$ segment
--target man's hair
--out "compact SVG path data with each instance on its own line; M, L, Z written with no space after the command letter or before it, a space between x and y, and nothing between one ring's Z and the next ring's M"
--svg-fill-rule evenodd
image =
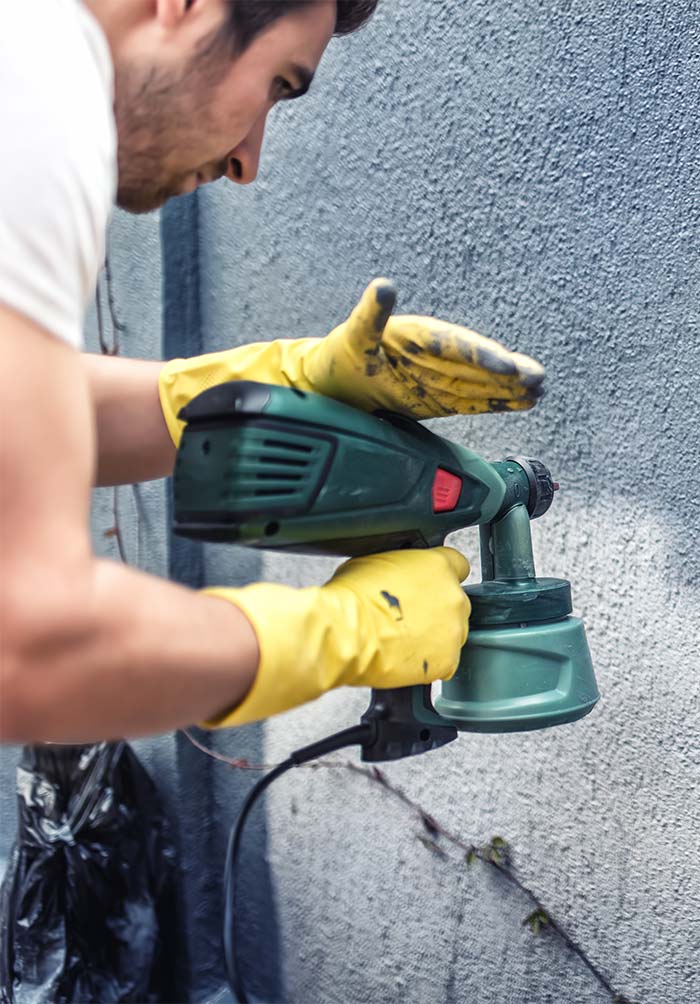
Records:
M277 20L285 15L314 3L317 0L229 0L226 30L235 52L239 54L247 48L255 37ZM370 19L378 4L378 0L337 0L337 14L334 35L347 35L359 29Z

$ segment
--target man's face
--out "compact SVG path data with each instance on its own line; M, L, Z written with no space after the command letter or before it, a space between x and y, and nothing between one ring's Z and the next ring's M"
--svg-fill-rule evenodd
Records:
M127 44L115 50L115 107L118 135L118 205L133 212L146 212L161 205L172 196L182 194L224 175L243 185L255 180L267 115L277 102L299 96L307 87L334 30L337 0L318 0L279 18L254 39L242 55L232 56L229 36L218 33L225 21L225 0L197 0L174 27L148 23Z

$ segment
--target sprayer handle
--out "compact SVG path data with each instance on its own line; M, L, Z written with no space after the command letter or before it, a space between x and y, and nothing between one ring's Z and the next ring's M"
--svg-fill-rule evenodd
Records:
M370 705L360 720L364 723L372 721L375 725L375 736L373 741L363 746L362 761L369 762L393 760L423 753L447 744L457 738L457 729L433 709L430 685L418 686L371 691Z

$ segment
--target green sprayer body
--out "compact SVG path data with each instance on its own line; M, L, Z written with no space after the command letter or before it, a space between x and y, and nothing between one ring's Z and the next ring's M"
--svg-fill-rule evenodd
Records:
M599 697L582 622L573 617L569 582L535 576L529 523L550 507L556 486L541 462L521 457L490 463L474 452L441 437L414 420L391 413L368 414L327 398L285 387L242 381L222 384L200 393L179 414L186 423L174 470L174 532L191 538L309 554L354 556L396 549L441 545L449 533L468 526L480 526L482 583L466 588L472 603L470 634L456 675L444 684L434 710L424 687L411 688L400 695L402 703L409 693L414 718L426 726L419 733L431 737L402 752L378 751L377 760L424 750L448 740L429 742L440 728L498 733L539 728L576 720L591 711ZM385 715L386 692L374 691L372 708Z

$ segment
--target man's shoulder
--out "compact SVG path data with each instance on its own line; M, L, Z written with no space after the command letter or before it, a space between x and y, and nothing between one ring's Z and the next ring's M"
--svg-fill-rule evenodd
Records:
M112 69L107 42L92 15L76 0L25 0L4 5L0 49L0 195L0 299L70 342L79 343L83 314L103 259L105 230L116 188L116 129L113 116Z
M73 144L100 145L108 155L116 152L116 137L112 107L113 101L112 67L108 44L97 22L79 0L24 0L4 6L0 42L0 78L3 94L10 98L0 106L0 114L11 129L4 128L0 142L10 144L9 152L21 142L43 142L60 136L63 149L69 153Z

